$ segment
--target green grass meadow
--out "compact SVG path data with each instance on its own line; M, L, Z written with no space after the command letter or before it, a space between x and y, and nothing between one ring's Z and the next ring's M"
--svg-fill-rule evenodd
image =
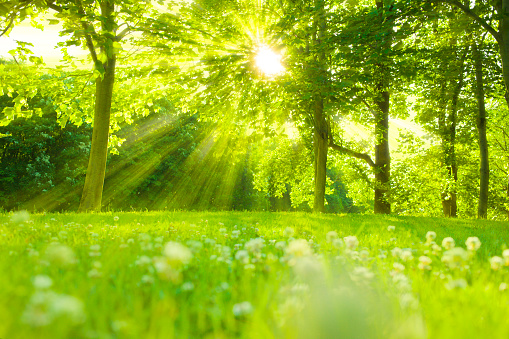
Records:
M169 212L74 214L28 214L20 212L0 215L0 339L21 338L509 338L509 251L504 252L509 241L509 222L367 215L316 215L299 213L211 212Z

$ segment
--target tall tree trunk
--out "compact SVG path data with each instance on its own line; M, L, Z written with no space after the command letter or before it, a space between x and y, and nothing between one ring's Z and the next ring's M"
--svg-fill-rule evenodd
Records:
M329 136L327 120L325 118L323 110L323 99L318 97L315 101L314 114L314 166L315 174L314 197L313 212L325 212L325 201L326 175L326 170L328 147L328 142Z
M108 142L110 123L110 116L114 82L115 78L116 55L113 51L112 38L109 38L100 49L108 56L106 63L96 60L96 67L104 69L104 73L96 79L96 85L94 115L92 139L90 152L84 187L78 212L96 211L100 211L102 198L108 149ZM101 13L104 18L102 28L104 32L115 32L114 11L114 1L105 1L101 3Z
M476 84L475 89L478 106L477 125L480 156L480 187L478 203L478 219L487 219L488 198L489 178L489 169L488 146L486 131L487 131L486 113L484 93L482 56L475 42L473 44L473 53L475 65L475 70Z
M459 98L464 82L464 66L466 57L468 52L468 47L463 52L460 58L451 63L454 68L448 73L458 74L457 81L451 81L451 86L453 86L450 111L447 115L447 105L443 104L444 115L442 124L439 128L442 136L442 146L444 154L444 161L447 172L447 185L441 195L443 211L445 217L457 217L457 202L456 185L458 178L458 170L455 147L457 120L458 102ZM445 91L448 82L444 81L444 90L443 95L446 96ZM452 45L456 46L456 41Z
M505 87L505 97L508 107L509 105L509 0L498 0L496 7L498 12L499 20L499 29L497 42L498 42L501 57L502 65L502 71Z
M391 206L389 201L390 185L390 162L389 139L389 119L390 97L389 89L390 85L389 66L390 61L384 52L391 47L392 38L391 34L392 30L392 26L386 30L382 29L383 35L378 46L379 60L374 73L376 94L374 102L376 106L375 117L375 164L374 213L381 214L390 214L391 210ZM383 0L377 0L376 5L380 15L380 25L384 25L388 17L385 11L385 5Z
M316 0L317 13L315 19L316 34L315 35L314 44L318 51L315 60L316 68L315 81L315 85L321 92L315 96L313 109L314 145L314 173L315 177L314 186L314 197L313 210L316 214L325 212L326 167L329 137L329 127L324 110L324 99L321 93L327 82L326 59L323 42L326 29L325 5L323 0Z
M390 163L389 140L388 134L389 128L389 114L390 96L388 90L383 90L379 93L380 99L374 100L378 108L375 118L375 133L376 137L375 152L375 168L374 166L375 176L374 203L374 213L383 214L390 214L391 210L391 206L388 198L390 187Z

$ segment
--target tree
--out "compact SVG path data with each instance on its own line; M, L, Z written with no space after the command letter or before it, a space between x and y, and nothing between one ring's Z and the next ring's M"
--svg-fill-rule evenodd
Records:
M80 204L79 211L99 211L101 207L102 195L110 135L112 104L118 56L122 48L121 42L132 32L141 30L144 20L144 16L152 10L150 2L104 0L100 1L61 0L51 1L33 0L31 1L11 1L0 7L0 13L7 24L3 32L9 32L15 22L22 20L31 15L35 16L51 10L55 12L55 19L50 19L50 23L62 22L64 29L61 34L69 35L66 46L76 45L87 49L93 64L93 72L92 77L95 83L95 90L93 96L93 125L92 140L84 188ZM73 98L80 92L66 96L67 103L59 103L60 111L68 111L75 107L73 114L79 114L83 112ZM22 103L13 109L16 113ZM21 99L26 101L23 95L18 95ZM89 83L85 80L85 87Z

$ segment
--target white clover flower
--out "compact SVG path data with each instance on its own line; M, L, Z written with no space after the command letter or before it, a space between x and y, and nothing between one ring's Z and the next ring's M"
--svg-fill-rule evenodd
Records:
M369 254L371 253L365 249L364 249L359 252L359 256L361 260L365 261L369 259Z
M115 222L119 220L119 217L118 216L114 216L114 218L113 218Z
M438 245L437 244L433 244L431 248L432 248L432 252L434 255L438 255L442 250L442 248Z
M340 249L338 248L343 248L345 246L344 242L341 238L337 238L333 240L332 243L335 248Z
M328 243L332 243L334 240L338 239L338 235L336 231L329 231L326 235L326 239Z
M136 267L137 266L141 266L142 267L147 266L152 263L152 259L150 257L143 255L142 256L138 258L135 262Z
M481 244L480 239L479 241L478 237L468 237L465 243L468 250L472 251L476 251L480 248Z
M80 324L84 322L86 318L83 303L78 299L72 296L66 295L59 295L52 291L38 291L32 295L21 317L21 321L35 327L46 326L57 320L65 320L65 322L74 325Z
M53 284L53 282L51 278L45 275L38 275L34 277L33 284L36 289L38 289L42 290L50 288Z
M455 247L455 242L453 238L451 237L447 237L443 239L442 243L442 247L443 247L447 250L449 250Z
M323 266L317 258L310 256L303 256L294 258L290 261L289 265L293 266L294 271L296 275L303 279L309 280L310 279L316 279L320 280L323 276Z
M25 210L14 212L10 218L10 221L14 224L21 224L26 222L30 220L30 214Z
M353 250L358 246L359 242L356 236L348 236L343 238L345 244L347 249L352 250Z
M308 243L305 239L299 239L291 241L286 249L286 253L294 257L300 257L307 256L312 254L312 251Z
M245 244L244 246L246 250L252 253L260 252L264 245L264 240L261 238L255 238L257 239L252 239Z
M500 269L504 264L504 260L500 257L499 256L495 256L491 258L490 261L491 268L496 271Z
M294 229L290 227L287 227L284 231L283 233L284 237L288 237L286 238L292 237L295 233Z
M76 263L76 259L73 250L69 247L65 245L61 244L50 244L46 249L45 253L46 259L52 264L63 267L72 265Z
M181 289L184 291L192 291L194 288L194 284L191 282L186 282L182 284Z
M58 316L65 316L65 318L70 320L73 324L79 324L84 322L86 318L84 310L84 305L82 301L75 297L68 295L58 295L51 305L51 311L55 313Z
M96 268L92 268L87 274L88 277L93 279L94 278L98 278L102 277L102 272L101 272Z
M249 315L253 313L254 309L250 302L246 301L243 302L239 303L238 303L233 306L233 313L235 317L244 317Z
M392 256L396 258L399 258L401 256L402 252L402 250L398 247L396 247L391 250L391 252Z
M419 260L418 268L422 270L431 270L431 266L432 261L429 257L425 256L421 256L420 255Z
M415 309L417 308L419 304L417 299L410 293L404 293L400 295L399 301L402 309Z
M504 282L502 282L499 286L499 291L503 291L507 290L508 286L508 284Z
M387 230L390 231L394 231L396 227L391 225L389 226L388 226Z
M219 231L220 233L225 234L227 231L227 229L225 228L220 228Z
M433 231L428 231L426 235L426 239L428 243L430 243L436 239L436 233Z
M467 281L465 279L461 278L453 280L451 280L447 283L445 285L446 288L450 290L455 289L465 289L468 285Z
M443 262L451 268L459 268L463 266L468 259L468 252L464 249L460 247L455 247L445 252L444 253L441 259L442 263Z
M163 250L163 254L168 260L169 264L175 267L179 267L179 266L188 264L191 260L193 256L191 251L185 246L177 242L169 241L165 246Z
M179 283L181 279L181 274L179 270L171 265L167 257L156 257L152 260L154 260L154 267L160 279L166 281L171 281L174 283Z
M402 260L406 262L413 260L413 258L412 251L408 249L403 249L400 256L401 260Z
M235 257L236 260L243 264L248 264L249 262L249 255L248 251L244 250L240 250L236 252Z
M405 266L403 264L395 262L394 264L393 262L393 267L395 272L398 273L400 273L404 271L405 270Z
M150 275L143 275L141 279L141 282L144 284L150 285L154 283L154 278Z
M509 249L507 249L503 251L502 256L503 258L505 263L504 264L505 266L509 266Z
M354 268L354 269L350 275L351 279L356 282L366 282L371 280L375 275L368 268L361 266L359 266Z
M275 248L279 250L285 250L286 246L287 245L285 241L279 241L275 244Z

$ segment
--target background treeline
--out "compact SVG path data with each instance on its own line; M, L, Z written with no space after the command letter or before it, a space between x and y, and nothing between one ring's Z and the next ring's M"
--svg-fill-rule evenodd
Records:
M270 178L270 170L275 175L275 168L289 158L277 158L277 141L271 141L268 150L262 150L262 144L253 137L249 140L243 140L246 148L238 149L232 146L238 142L231 135L227 138L210 137L214 122L200 121L197 114L191 115L180 114L167 102L158 102L164 109L140 119L133 125L125 124L116 136L125 141L109 157L104 190L104 204L107 208L117 210L142 210L177 209L200 210L260 210L283 211L292 210L311 211L310 207L306 200L292 206L291 196L292 184L282 178ZM8 126L0 127L0 206L5 210L21 209L57 211L73 211L77 209L84 181L92 129L91 125L85 122L78 126L69 123L62 126L50 102L42 98L34 98L30 105L42 108L43 115L13 120ZM362 207L354 207L352 199L347 197L340 171L330 170L329 175L333 188L327 196L328 212L340 213L361 211ZM285 140L295 162L307 162L308 150L296 141ZM224 152L218 160L216 152L206 152L224 140L233 145L223 145ZM10 98L4 95L0 100L0 110L10 103ZM267 161L260 161L270 153L274 156ZM226 168L231 176L225 176Z

